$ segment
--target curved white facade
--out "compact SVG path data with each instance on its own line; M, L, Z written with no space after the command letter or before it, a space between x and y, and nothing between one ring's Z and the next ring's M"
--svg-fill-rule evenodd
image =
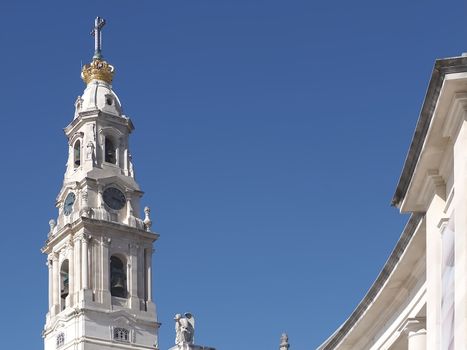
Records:
M396 350L449 350L467 349L467 129L467 57L456 57L436 61L427 93L403 170L392 203L404 213L412 214L394 250L374 284L355 310L339 329L320 346L320 350L338 349L343 350L385 349Z

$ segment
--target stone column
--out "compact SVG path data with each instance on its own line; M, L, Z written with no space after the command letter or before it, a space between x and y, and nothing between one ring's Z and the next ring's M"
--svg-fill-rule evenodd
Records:
M137 293L137 289L138 281L137 277L138 271L137 266L138 268L138 256L137 258L138 250L138 246L134 244L131 244L130 249L130 257L128 273L129 279L129 294L130 308L136 310L140 309L139 299Z
M426 331L426 325L424 317L417 317L415 318L410 318L405 321L404 327L403 331L407 334L408 340L408 350L427 350Z
M74 246L73 241L71 238L69 242L71 248L69 260L69 294L67 299L68 299L69 306L72 306L74 304L75 284L75 276L74 265L75 267L74 260Z
M49 256L47 261L48 271L48 279L49 277L48 284L48 294L49 310L52 310L53 304L53 265L52 256Z
M128 165L128 144L124 142L123 143L123 166L124 174L128 176L129 175L128 168L129 168Z
M432 192L432 198L426 212L426 255L427 303L427 316L426 320L427 338L427 350L439 350L441 333L440 330L441 316L440 312L441 308L441 290L442 286L441 275L442 242L439 224L441 220L445 218L444 212L446 193L445 183L437 170L429 170L426 175L431 182Z
M453 148L454 152L454 181L455 193L453 202L455 214L454 222L455 240L455 266L454 270L455 278L455 290L454 294L455 302L454 329L454 349L465 349L467 342L467 243L467 153L467 121L463 120L456 140ZM463 116L465 119L465 109Z
M52 314L56 314L60 311L59 298L60 290L59 292L60 287L58 259L58 254L53 252L52 265L52 303L53 305L52 310Z
M111 239L107 237L102 237L100 248L100 256L99 269L101 273L100 280L100 286L101 290L100 295L100 302L109 307L110 307L111 303L111 296L109 288L110 282L109 280L110 276L110 272L109 268L110 264L110 259L109 248L111 243Z
M150 302L152 301L152 252L153 252L152 248L145 249L146 258L145 256L146 266L146 271L147 291L147 301Z
M82 289L88 289L88 244L89 236L85 235L83 235L82 242Z
M131 221L134 221L133 214L134 214L132 204L131 205L132 194L130 191L126 191L126 196L125 194L126 200L126 221L128 225L131 225Z
M74 268L74 274L75 278L74 283L75 293L77 293L82 289L81 278L82 263L81 258L82 258L81 249L82 246L81 241L81 235L77 235L74 239L74 257L75 261Z

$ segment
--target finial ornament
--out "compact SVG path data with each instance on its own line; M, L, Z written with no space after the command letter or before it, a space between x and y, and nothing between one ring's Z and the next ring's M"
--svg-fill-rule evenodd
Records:
M290 346L288 341L288 337L286 333L283 333L280 340L280 350L288 350Z
M93 30L91 31L91 35L94 36L95 42L95 52L93 58L94 59L101 59L102 57L102 51L101 53L102 45L102 29L106 23L105 19L96 16L95 23Z
M150 231L152 224L152 222L149 215L150 215L150 208L146 206L144 209L145 216L145 220L144 218L143 222L147 231Z
M110 84L113 81L114 67L103 59L102 52L102 29L106 22L103 18L97 17L95 20L95 24L93 29L91 32L95 39L95 50L92 62L83 66L81 74L82 79L88 84L93 80L100 80Z

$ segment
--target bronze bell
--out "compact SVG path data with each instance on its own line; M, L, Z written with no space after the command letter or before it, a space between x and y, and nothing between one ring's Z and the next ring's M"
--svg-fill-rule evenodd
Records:
M63 298L63 299L67 297L69 293L69 283L68 276L67 276L63 279L62 283L61 292L61 298Z
M111 286L111 294L118 297L125 297L126 288L126 284L125 277L123 273L114 273L112 277Z
M123 276L118 276L114 279L113 283L112 288L117 289L123 289L124 287L124 283Z

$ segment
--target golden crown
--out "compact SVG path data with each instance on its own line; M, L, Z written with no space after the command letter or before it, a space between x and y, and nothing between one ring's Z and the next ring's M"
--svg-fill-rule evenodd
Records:
M107 62L103 60L94 58L92 62L83 66L81 74L81 77L87 85L91 80L95 79L104 81L110 84L113 81L114 67Z

